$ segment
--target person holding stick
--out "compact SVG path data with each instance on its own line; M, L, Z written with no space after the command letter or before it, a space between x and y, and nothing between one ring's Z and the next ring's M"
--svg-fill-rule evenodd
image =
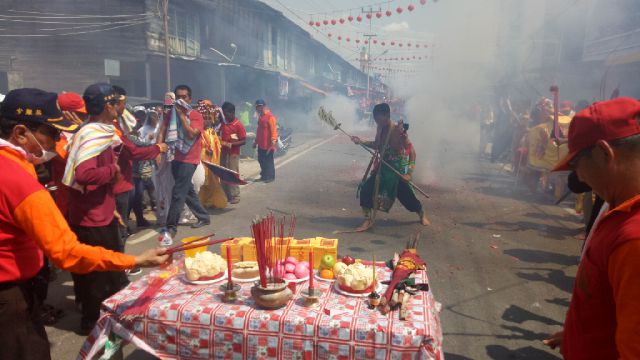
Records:
M375 210L389 211L397 198L408 211L418 214L420 223L425 226L430 224L421 203L417 198L413 187L409 185L415 166L416 153L407 135L408 125L401 122L395 123L391 121L389 104L379 103L373 109L373 114L377 127L375 141L362 141L358 136L351 136L352 142L371 148L376 152L359 188L360 203L365 215L365 222L355 230L359 232L368 230L375 223ZM379 159L383 160L386 164L382 167ZM368 169L372 169L370 175Z

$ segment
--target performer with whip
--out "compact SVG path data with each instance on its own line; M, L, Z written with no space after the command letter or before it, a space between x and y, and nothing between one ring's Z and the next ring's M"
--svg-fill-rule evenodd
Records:
M375 214L377 210L388 212L391 208L396 198L410 211L417 214L422 225L429 225L429 221L420 202L416 197L414 190L428 198L427 194L411 181L415 163L416 154L407 134L408 126L401 122L395 123L391 121L389 104L384 103L376 105L373 110L374 119L377 125L376 137L374 141L365 141L344 131L334 118L332 114L321 107L318 113L319 117L335 129L350 137L353 142L361 146L373 156L358 190L360 198L360 203L365 215L365 222L354 232L364 232L373 226L375 221Z

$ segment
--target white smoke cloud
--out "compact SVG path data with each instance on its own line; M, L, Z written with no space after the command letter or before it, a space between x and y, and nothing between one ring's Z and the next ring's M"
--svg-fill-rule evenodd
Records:
M395 22L389 24L382 27L381 30L388 33L400 33L409 31L410 29L409 23L405 21L397 23Z

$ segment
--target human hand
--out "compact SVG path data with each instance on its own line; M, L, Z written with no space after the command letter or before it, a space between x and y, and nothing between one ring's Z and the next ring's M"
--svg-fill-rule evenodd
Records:
M162 161L162 156L160 153L155 159L156 165L159 166L161 165Z
M176 112L179 116L183 115L186 116L187 111L188 110L178 104L177 102L175 106Z
M118 222L120 226L125 227L126 227L126 225L123 219L117 210L114 211L114 216Z
M162 265L168 263L171 259L171 255L166 253L166 248L153 248L146 251L139 255L135 256L135 262L136 266L141 267L153 267Z
M66 120L70 121L74 124L78 125L82 125L83 121L78 116L75 112L67 111L62 111L63 115L63 116Z
M120 179L122 175L121 174L121 170L118 164L114 164L115 166L115 171L114 175L112 179L112 183L117 183Z
M163 143L159 144L155 144L158 146L161 153L166 153L168 150L168 145L166 143Z
M549 339L543 340L543 344L551 348L552 349L554 349L561 346L561 344L563 336L563 331L559 331L552 335Z
M412 179L412 175L410 174L405 174L401 176L402 180L404 180L406 182L410 182Z

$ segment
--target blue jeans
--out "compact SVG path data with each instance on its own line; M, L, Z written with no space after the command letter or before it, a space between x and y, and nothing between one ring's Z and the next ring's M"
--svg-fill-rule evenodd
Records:
M262 180L275 180L274 150L265 150L258 148L258 159L261 169L260 175Z
M175 230L179 221L180 216L186 202L186 204L199 221L209 222L209 215L200 202L198 195L195 191L192 181L192 178L197 166L194 164L184 163L177 161L172 161L171 168L175 183L172 192L171 203L168 212L166 227Z

